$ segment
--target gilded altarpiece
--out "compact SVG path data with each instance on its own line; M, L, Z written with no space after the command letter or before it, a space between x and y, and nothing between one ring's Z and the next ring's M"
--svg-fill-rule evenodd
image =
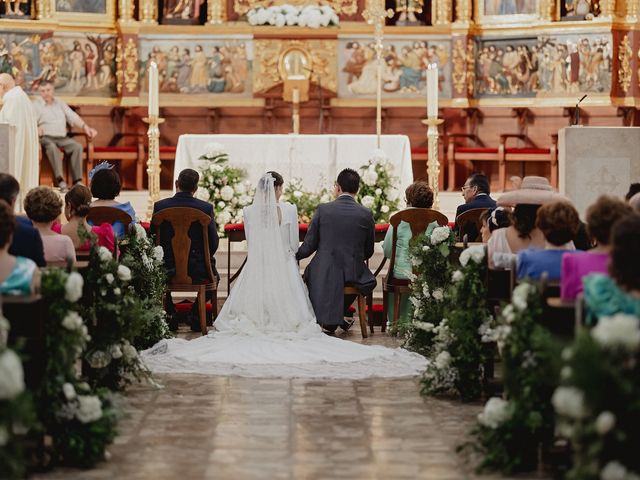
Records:
M265 7L273 5L291 4L300 6L310 4L308 0L226 0L228 16L229 20L238 20L246 16L247 12L253 8L261 6ZM330 5L342 20L357 21L362 21L361 13L365 8L365 0L320 0L311 4Z

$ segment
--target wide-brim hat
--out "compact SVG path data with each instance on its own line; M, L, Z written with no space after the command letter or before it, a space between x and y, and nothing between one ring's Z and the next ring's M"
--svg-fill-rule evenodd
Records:
M537 176L528 176L523 179L520 189L506 192L499 196L497 203L500 206L514 206L520 204L542 205L556 201L563 200L569 200L564 196L555 191L546 178Z

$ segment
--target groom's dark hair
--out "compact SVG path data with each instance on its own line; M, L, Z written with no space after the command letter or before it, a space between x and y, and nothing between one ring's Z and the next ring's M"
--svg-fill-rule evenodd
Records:
M282 185L283 185L284 181L283 176L278 173L274 171L269 171L265 173L272 175L271 176L274 178L274 187L278 187Z
M343 192L347 193L356 194L358 191L360 183L360 176L354 169L346 168L340 172L337 178L337 183L340 187Z
M192 193L196 191L198 187L199 177L198 172L192 169L187 168L181 171L179 175L176 183L179 190L184 192L188 192Z

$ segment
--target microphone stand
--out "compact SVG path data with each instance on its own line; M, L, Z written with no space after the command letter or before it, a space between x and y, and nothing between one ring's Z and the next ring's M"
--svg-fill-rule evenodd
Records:
M572 126L580 126L580 111L579 106L582 101L589 95L585 94L576 104L574 115L574 121Z

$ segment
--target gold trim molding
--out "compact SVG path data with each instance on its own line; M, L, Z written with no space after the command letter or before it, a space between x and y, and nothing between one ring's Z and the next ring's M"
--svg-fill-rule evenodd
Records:
M628 34L625 34L619 45L618 57L619 63L620 61L618 72L618 81L621 88L625 93L630 89L632 73L631 66L631 58L633 54Z
M252 9L258 7L266 7L274 5L290 4L293 5L304 5L309 4L309 0L259 0L255 1L245 0L234 0L233 7L233 11L238 15L242 16ZM341 14L350 16L356 14L358 10L358 5L357 0L320 0L318 3L322 5L327 5L333 8L337 14Z
M452 73L451 73L454 92L459 96L464 95L466 92L467 79L466 52L466 46L463 38L458 38L454 40L452 48Z

